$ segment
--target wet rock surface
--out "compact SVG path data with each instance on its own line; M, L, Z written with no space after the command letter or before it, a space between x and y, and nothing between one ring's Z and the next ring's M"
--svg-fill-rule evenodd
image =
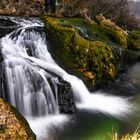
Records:
M71 89L71 85L67 82L61 79L60 80L59 79L60 83L58 86L58 94L59 92L58 97L58 101L60 112L68 114L74 113L76 110L74 99Z

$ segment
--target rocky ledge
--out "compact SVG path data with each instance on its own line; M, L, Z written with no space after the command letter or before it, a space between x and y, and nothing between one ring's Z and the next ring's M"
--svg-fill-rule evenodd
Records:
M100 15L96 16L96 20L88 20L80 18L63 18L45 15L43 18L45 22L46 29L47 39L49 43L49 47L50 51L57 62L60 65L67 71L70 73L75 74L81 78L87 85L90 89L94 89L103 85L108 84L112 81L114 81L120 72L126 70L127 65L131 63L136 63L134 62L140 61L139 44L140 38L139 36L140 32L138 31L127 32L122 29L109 20Z

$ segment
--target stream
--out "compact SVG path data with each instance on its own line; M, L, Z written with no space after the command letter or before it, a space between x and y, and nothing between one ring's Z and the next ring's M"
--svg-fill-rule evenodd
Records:
M116 81L117 87L109 91L100 90L94 93L90 93L84 84L80 79L73 75L68 74L63 68L59 67L53 59L50 52L48 50L48 45L45 34L44 23L39 19L33 18L6 17L2 16L0 18L0 27L1 31L0 36L0 51L1 55L0 59L1 61L0 66L3 79L0 80L1 86L0 97L7 100L9 102L19 110L29 122L31 128L36 135L38 140L111 140L111 135L116 132L121 136L121 135L134 132L138 126L140 119L139 115L140 95L140 63L131 66L126 73L120 75L120 76ZM73 96L76 107L76 112L72 114L65 114L60 111L59 100L59 84L61 87L62 80L71 84L71 93ZM125 92L134 91L134 96L128 97L118 96L114 96L113 93L120 92ZM120 86L122 90L118 90Z

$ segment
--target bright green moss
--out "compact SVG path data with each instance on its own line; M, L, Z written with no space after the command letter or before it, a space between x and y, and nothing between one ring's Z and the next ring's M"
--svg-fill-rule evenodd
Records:
M61 60L61 63L66 65L70 69L74 69L74 71L78 71L78 73L82 73L87 77L91 79L94 84L97 84L104 78L114 79L117 74L117 73L113 51L112 47L105 44L105 43L88 39L87 39L80 34L75 24L79 24L77 19L72 19L72 21L62 19L46 17L46 28L49 40L50 40L50 48L56 58L57 59ZM88 25L85 21L79 20L79 23L81 27L86 24L88 27ZM88 24L93 28L93 26L97 26L94 22L93 25L91 23Z
M127 50L127 42L128 36L126 32L117 26L109 20L102 20L96 23L93 21L86 21L85 19L71 18L59 18L44 16L47 36L50 45L49 49L51 50L53 56L59 64L65 68L69 72L73 71L81 77L81 75L85 77L89 80L89 79L94 86L98 85L103 82L107 82L115 79L121 66L123 66L123 63L131 60L138 61L139 55ZM126 57L126 58L121 57L123 56Z

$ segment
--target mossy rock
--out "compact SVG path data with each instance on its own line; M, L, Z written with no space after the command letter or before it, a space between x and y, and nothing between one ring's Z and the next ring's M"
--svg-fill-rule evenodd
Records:
M83 18L63 18L59 19L60 21L62 26L71 27L75 28L80 35L85 38L92 41L99 41L103 42L107 44L114 44L119 46L123 48L127 48L127 40L128 36L127 32L122 29L119 27L114 23L111 20L107 19L106 19L102 16L96 16L96 20L90 20L90 21L82 19Z
M106 83L112 81L117 77L118 73L126 68L125 64L139 61L140 55L139 53L128 49L128 39L129 37L127 33L122 29L109 20L107 20L104 18L100 19L96 19L96 21L88 21L84 19L78 18L59 18L48 16L43 17L45 23L47 38L49 45L50 52L52 52L53 57L57 62L61 66L70 73L75 74L81 78L86 84L88 80L88 82L92 83L92 86L96 87L102 84L102 83Z
M117 44L124 48L127 48L127 35L128 35L126 31L125 31L121 28L116 25L115 23L108 19L105 19L103 16L99 15L100 16L96 16L97 23L99 24L99 28L100 32L103 32L105 36L107 36L109 40L116 44Z
M35 134L34 134L30 128L28 123L24 117L15 109L17 108L15 108L8 103L1 99L0 100L0 139L3 140L35 140L36 138Z
M80 75L82 74L85 77L92 82L93 85L95 86L102 82L103 80L107 79L114 80L118 72L116 62L117 58L113 48L103 42L87 39L81 35L73 23L75 21L70 22L67 19L50 17L46 16L48 17L44 17L46 24L45 23L47 36L50 45L49 49L53 52L52 54L55 59L58 60L57 62L61 65L65 66L66 70L72 70ZM83 20L79 19L79 24L86 24L86 21L82 19ZM96 26L95 23L89 23L90 26ZM78 22L77 18L74 20Z
M132 50L140 50L140 31L131 31L130 33L129 31L128 42L128 48Z

